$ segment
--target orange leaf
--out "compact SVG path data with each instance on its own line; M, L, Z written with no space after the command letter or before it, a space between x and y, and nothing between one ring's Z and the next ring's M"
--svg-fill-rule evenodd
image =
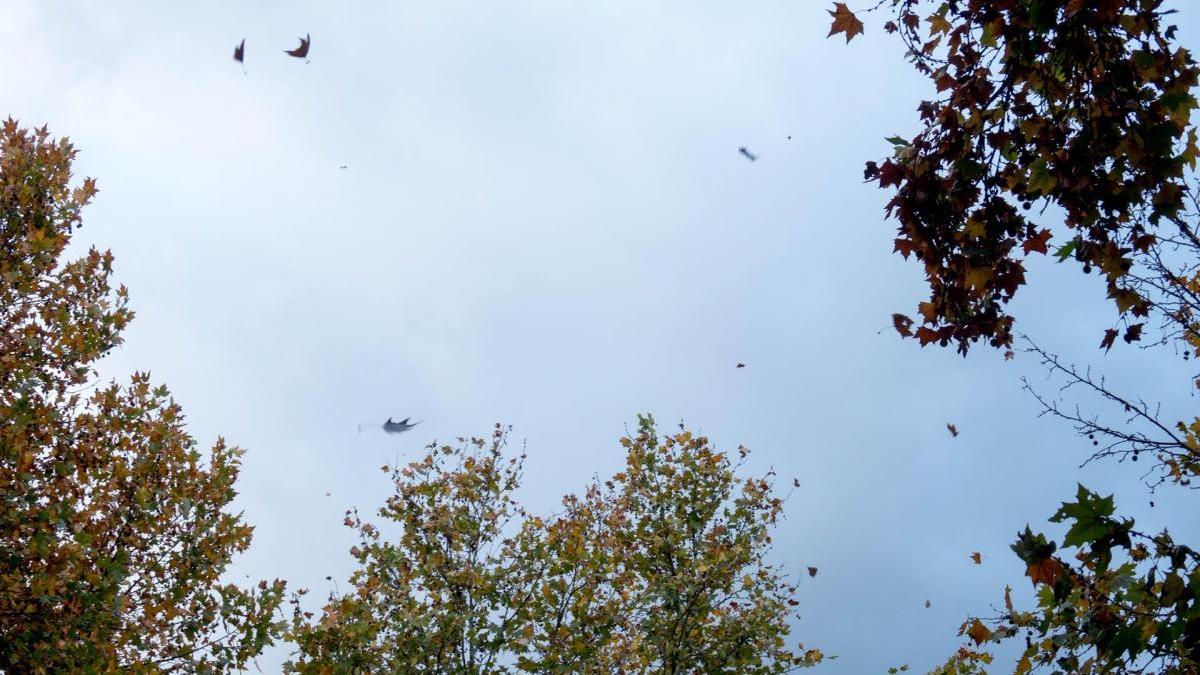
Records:
M970 556L971 560L977 565L982 565L982 556L980 552L973 552Z
M1030 577L1033 584L1044 583L1050 585L1055 584L1063 572L1062 564L1056 559L1051 557L1029 565L1026 574Z

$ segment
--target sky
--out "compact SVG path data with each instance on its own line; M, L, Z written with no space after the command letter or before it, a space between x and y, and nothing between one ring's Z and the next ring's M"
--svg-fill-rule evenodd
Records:
M121 348L102 365L106 377L145 371L170 387L202 446L222 437L246 449L236 507L255 528L254 544L229 570L233 579L283 578L320 600L353 570L343 510L374 511L391 490L380 465L415 457L426 443L488 433L495 421L512 425L513 447L529 454L520 498L533 512L553 513L561 497L622 466L619 438L647 412L669 429L681 419L725 449L750 447L749 474L774 470L803 484L788 501L771 556L795 574L816 565L819 576L800 580L798 639L837 657L814 672L862 674L904 664L923 672L954 652L963 619L1001 605L1005 583L1023 600L1032 589L1009 545L1026 522L1050 534L1062 531L1044 522L1081 482L1116 499L1146 529L1199 535L1187 493L1147 494L1135 466L1110 462L1079 468L1090 447L1061 422L1042 417L1020 378L1054 396L1058 388L1033 356L976 350L967 358L900 339L890 327L891 312L911 312L925 294L920 266L891 253L894 223L883 220L887 194L862 181L863 163L890 153L885 137L917 131L916 104L932 92L874 21L850 44L825 37L829 19L824 2L639 0L356 3L326 2L58 3L12 0L0 8L0 112L74 140L78 175L96 177L100 190L72 246L110 248L137 315ZM1114 316L1099 279L1038 259L1013 309L1021 329L1070 361L1093 365L1115 384L1188 413L1190 378L1168 350L1093 349ZM423 420L414 431L397 437L357 428L392 417ZM1184 45L1200 36L1197 13L1178 18ZM308 63L283 55L306 33L313 37ZM259 658L262 672L277 672L287 646ZM245 72L230 55L246 39Z

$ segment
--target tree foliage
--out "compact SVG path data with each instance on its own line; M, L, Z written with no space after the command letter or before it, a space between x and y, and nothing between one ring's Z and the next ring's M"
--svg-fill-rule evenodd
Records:
M1149 327L1187 359L1200 356L1200 210L1196 180L1197 130L1192 123L1199 70L1189 51L1181 46L1161 0L882 0L869 11L888 8L894 13L883 29L900 37L914 66L930 79L937 96L918 107L922 129L913 138L892 137L893 156L867 165L864 178L894 192L886 213L899 223L895 251L923 262L931 296L918 306L919 320L894 314L896 331L925 344L953 345L964 355L979 340L1009 351L1016 331L1006 306L1025 282L1025 258L1053 253L1059 262L1075 261L1085 273L1098 272L1118 318L1098 336L1100 349L1142 341ZM992 656L979 648L1022 635L1026 643L1016 673L1043 667L1071 673L1144 672L1187 673L1200 671L1200 572L1196 553L1164 531L1153 535L1136 530L1133 519L1116 517L1114 500L1080 486L1074 501L1067 501L1049 520L1070 526L1060 544L1026 526L1013 546L1038 594L1036 610L1018 610L1005 592L1005 611L998 616L968 618L959 631L970 641L937 672L980 673ZM1033 390L1044 412L1070 422L1094 447L1094 457L1153 458L1154 484L1189 485L1200 472L1200 418L1171 423L1139 397L1116 392L1089 369L1068 364L1031 341L1029 348L1068 389L1087 393L1114 407L1120 421L1063 407ZM841 15L830 32L851 36L852 19Z
M884 26L901 37L917 70L929 77L938 96L918 106L922 130L910 139L893 137L894 156L867 164L865 178L895 192L887 211L899 224L894 250L923 262L931 294L918 308L919 323L901 314L895 318L898 331L925 343L954 344L964 354L972 343L984 339L998 348L1012 346L1013 322L1005 307L1025 282L1025 257L1050 253L1052 239L1061 242L1053 251L1060 261L1075 260L1085 272L1098 271L1124 325L1104 335L1105 347L1119 334L1129 343L1140 339L1149 312L1156 307L1173 330L1194 334L1196 252L1200 252L1188 183L1198 155L1196 130L1189 127L1199 70L1189 52L1178 44L1160 0L1047 0L961 1L889 0L896 17Z
M97 192L92 179L71 186L71 164L76 152L66 139L53 140L46 129L26 130L10 119L0 126L0 450L0 670L7 672L213 672L240 669L279 631L272 616L284 593L281 581L246 590L219 580L232 555L248 547L252 528L222 509L234 498L240 451L220 441L204 454L184 429L182 413L164 386L153 386L147 374L135 374L127 385L96 383L95 362L119 344L121 331L131 319L125 288L111 288L112 255L92 249L75 261L63 257L83 208Z
M787 644L796 588L766 556L783 501L772 494L772 477L739 478L736 463L687 430L661 438L649 417L642 418L637 435L620 441L626 450L626 470L563 499L563 512L547 519L529 514L513 500L525 458L505 455L505 430L498 426L491 439L462 440L455 446L428 446L425 457L402 468L390 468L396 491L378 514L398 530L394 536L348 512L346 524L358 530L361 541L351 551L360 565L352 578L353 592L331 596L318 618L304 612L297 597L292 633L300 649L291 668L298 672L397 672L782 673L820 661L822 653Z

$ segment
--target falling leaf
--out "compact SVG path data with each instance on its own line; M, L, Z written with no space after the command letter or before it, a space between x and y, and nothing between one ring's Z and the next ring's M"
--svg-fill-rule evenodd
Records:
M1015 355L1013 351L1011 350L1006 350L1004 353L1004 360L1009 360L1013 359Z
M928 599L927 598L924 604L925 608L930 608L931 606L931 601Z
M1119 333L1116 329L1106 329L1104 338L1103 338L1099 346L1107 352L1112 348L1115 340Z
M818 567L808 566L807 570L810 577L816 577L818 573Z
M971 560L977 565L982 565L982 556L980 552L973 552L970 556Z
M913 321L912 319L902 314L894 313L892 316L894 326L897 332L903 336L908 337L912 335L911 328Z
M296 58L306 58L308 54L310 46L310 35L306 34L305 38L300 38L300 44L297 48L290 50L285 50L285 53Z
M745 368L745 364L740 362L739 361L736 365L736 368L741 369L741 368Z
M826 37L830 37L838 33L845 33L847 43L857 35L863 33L864 25L847 6L844 2L834 2L834 10L827 10L833 19L830 31Z
M744 146L739 147L739 153L746 157L749 161L753 162L757 160L758 156L752 153Z
M956 437L959 435L959 431L957 429L956 425L948 422L946 426L952 437Z
M244 52L245 40L243 39L238 46L235 47L233 54L233 59L238 62L244 64Z
M793 479L793 484L796 488L800 487L800 482L797 477Z

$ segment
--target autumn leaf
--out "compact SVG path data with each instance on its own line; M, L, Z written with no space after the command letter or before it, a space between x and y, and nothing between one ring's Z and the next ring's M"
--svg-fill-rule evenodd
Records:
M879 185L883 188L900 185L905 175L903 167L889 159L882 164L879 169Z
M847 6L844 2L834 2L834 10L828 10L828 12L833 18L832 24L827 38L839 33L845 33L847 43L857 35L863 33L864 25Z
M983 290L992 279L994 272L991 268L983 267L973 267L967 269L965 276L966 285L978 291Z
M1022 245L1022 249L1027 255L1035 251L1044 254L1048 254L1048 248L1047 243L1051 237L1051 232L1047 229L1043 229L1036 235L1027 239Z
M952 439L958 436L959 432L955 424L947 423L946 426L947 429L951 435Z
M1026 575L1030 577L1031 581L1035 585L1042 583L1049 585L1054 585L1062 574L1063 570L1062 564L1055 558L1051 557L1028 565Z
M808 566L807 569L808 575L811 577L816 577L818 573L818 567Z
M913 323L912 319L902 314L894 313L892 317L895 330L903 336L908 337L912 335L911 327Z
M982 565L982 554L979 552L973 552L970 556L971 560L977 565Z
M965 632L977 645L982 644L990 639L992 635L992 631L985 626L979 619L973 619Z
M1139 323L1128 326L1122 339L1128 344L1141 339L1141 335L1144 324L1143 323Z
M1104 337L1099 346L1107 352L1112 348L1115 340L1119 336L1119 331L1112 329L1106 329Z

